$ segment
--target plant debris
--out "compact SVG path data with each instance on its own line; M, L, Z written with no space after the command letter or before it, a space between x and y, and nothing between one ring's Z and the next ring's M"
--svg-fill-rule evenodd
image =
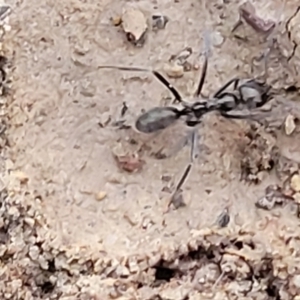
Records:
M131 125L125 124L126 122L126 120L119 120L114 122L113 121L112 126L116 127L120 130L127 130L131 128Z
M168 17L161 14L156 14L152 16L152 29L155 30L160 30L164 29L166 25L169 21L169 19Z
M193 51L191 47L186 47L180 51L176 54L172 55L169 60L169 63L175 65L183 66L183 70L186 72L191 70L192 69L192 65L188 60L188 58L192 55Z
M294 174L298 173L299 169L299 163L291 159L284 156L285 155L280 155L279 159L278 157L278 161L275 165L275 169L277 177L278 177L281 182L288 182Z
M124 31L128 40L136 46L141 47L145 42L146 34L148 27L146 18L143 13L139 10L134 8L129 8L125 9L122 15L122 22L121 24Z
M101 114L100 119L97 124L98 124L100 128L105 128L111 121L111 115L106 113L102 113L104 114Z
M266 209L264 210L269 210L273 209L276 205L281 205L287 200L293 200L293 198L284 194L281 188L277 185L269 185L265 190L265 194L263 197L259 198L255 204L257 208Z
M239 8L239 18L238 22L233 26L232 32L233 32L242 24L242 20L243 20L255 30L255 31L263 33L270 33L274 28L276 24L273 20L264 20L257 15L255 7L249 2L251 1L246 1L246 2L240 5Z
M119 155L114 154L114 157L118 164L119 168L127 172L132 173L139 171L140 171L145 163L145 161L139 158L138 154L131 154L123 155L117 156Z
M121 111L121 118L122 116L123 118L126 113L128 109L128 107L126 103L127 102L123 102L123 105Z
M188 60L188 59L191 55L193 52L191 47L186 47L180 51L176 54L172 55L169 59L168 63L164 65L164 70L169 77L172 78L180 78L185 74L183 73L189 71L192 69L192 65Z
M241 175L241 179L250 182L257 183L261 182L263 175L265 171L269 171L273 168L276 163L278 159L278 149L275 138L268 134L262 130L258 130L252 127L246 134L248 141L245 145L242 146Z
M218 217L216 222L218 226L222 228L222 227L226 227L229 224L230 220L229 209L227 208L226 207Z

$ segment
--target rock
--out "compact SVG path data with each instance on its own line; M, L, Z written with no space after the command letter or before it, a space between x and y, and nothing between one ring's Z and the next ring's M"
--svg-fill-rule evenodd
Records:
M139 46L139 47L143 45L145 41L145 35L147 31L148 28L147 21L144 15L140 10L133 8L128 8L124 10L122 17L122 27L124 31L126 34L128 41L132 42L135 46Z
M111 18L111 21L114 26L118 26L121 25L122 21L122 17L120 16L115 16Z
M285 131L287 135L291 135L294 131L296 128L295 119L293 115L289 114L286 118L285 123Z
M98 201L102 201L107 195L108 194L104 191L102 191L98 192L95 196L96 200Z
M294 174L291 180L291 184L290 184L292 189L297 192L299 192L300 190L300 176L299 174L295 174L295 176Z
M184 66L176 64L176 63L165 64L164 69L165 73L171 78L181 78L183 76L184 72Z
M217 32L214 33L212 39L214 47L215 46L217 46L217 47L222 45L224 41L224 38L221 33L217 31Z

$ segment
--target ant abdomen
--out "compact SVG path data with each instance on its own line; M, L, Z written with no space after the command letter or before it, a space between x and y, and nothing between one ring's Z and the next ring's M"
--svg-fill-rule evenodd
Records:
M180 111L173 107L156 107L141 115L136 121L135 126L138 131L145 133L152 133L166 128L176 121L180 116Z

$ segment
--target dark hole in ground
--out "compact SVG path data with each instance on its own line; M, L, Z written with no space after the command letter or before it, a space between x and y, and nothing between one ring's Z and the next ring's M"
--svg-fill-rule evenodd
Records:
M53 258L52 260L48 261L48 271L52 273L54 273L56 270L55 266L55 262Z
M189 257L194 260L198 260L205 256L206 258L210 260L215 258L212 247L206 250L201 247L198 248L198 249L194 251L190 251L187 255Z
M297 92L298 90L299 89L295 86L293 85L291 86L290 86L286 88L286 92L289 93Z
M158 281L167 281L169 282L175 275L176 271L162 266L158 266L154 268L156 269L155 276L155 280Z
M271 158L269 162L270 168L268 169L272 170L274 167L276 163L274 159Z
M43 244L42 242L36 242L35 245L39 248L41 249ZM35 237L37 237L36 234Z
M244 246L244 245L243 241L240 241L236 239L232 239L234 240L231 240L231 243L239 250L241 250ZM250 247L253 251L255 248L255 246L253 242L251 241L247 242L246 245Z
M188 253L188 256L192 259L194 260L199 259L201 258L201 254L197 249L196 251L192 251ZM183 258L182 256L181 260Z
M13 255L13 253L10 253L6 251L5 252L1 257L0 261L5 264L12 260L13 260L14 253Z
M139 282L137 284L137 289L139 289L143 287L144 286L143 283Z
M48 294L52 292L54 289L54 285L49 281L47 281L43 283L40 287L41 289L44 294Z
M7 229L8 228L4 228L4 227L0 229L0 244L5 244L7 243L9 239L9 235Z
M279 293L279 291L277 287L271 283L272 284L269 284L266 290L267 293L269 297L272 297L274 299L279 300L281 299Z
M237 241L233 244L238 248L236 249L241 250L243 247L243 242L241 241Z

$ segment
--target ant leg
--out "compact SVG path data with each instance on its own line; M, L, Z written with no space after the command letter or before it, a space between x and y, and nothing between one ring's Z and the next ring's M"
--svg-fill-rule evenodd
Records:
M176 206L178 207L184 205L182 201L181 189L189 174L191 170L194 160L198 155L196 152L195 148L197 147L198 134L195 127L192 132L191 143L191 151L190 162L187 166L184 172L176 186L175 190L171 197L170 201L168 204L168 209L172 203Z
M216 97L220 96L220 94L232 84L234 83L234 91L237 87L240 79L236 78L230 80L225 84L216 92L215 93L213 96L213 98L218 98Z
M268 121L265 119L270 116L270 113L255 114L253 111L251 113L245 114L234 114L223 112L221 112L221 115L226 118L229 119L230 119L249 120L257 123L261 125L262 126L266 126L267 123L269 125Z
M198 156L198 141L199 139L198 132L195 127L193 131L192 130L191 143L191 151L190 155L191 163L193 163L196 158L197 160Z
M278 40L277 41L276 35L278 35L278 26L279 28L281 22L280 21L281 18L286 5L285 1L284 0L280 8L278 9L276 18L275 25L271 31L269 36L267 36L267 48L264 52L263 56L264 60L264 82L267 82L268 74L268 65L271 51L274 49L275 44ZM289 22L293 17L293 15L287 22L285 26L288 28ZM300 7L298 7L296 12L296 16L297 15L300 9Z
M163 77L160 73L156 71L152 71L152 72L161 83L165 85L174 96L176 101L181 102L183 102L183 100L181 96L177 90Z
M134 67L130 67L114 66L109 65L105 66L98 66L98 69L106 69L104 68L111 69L115 69L127 71L149 72L150 72L174 95L175 99L179 102L183 102L183 100L181 96L177 90L169 83L167 79L166 79L158 72L157 71L145 68Z
M273 39L269 41L269 46L264 52L262 56L263 61L264 65L264 70L263 81L266 82L267 82L268 74L268 65L271 51L273 48L275 43Z
M223 117L231 119L246 119L250 116L252 115L250 114L246 114L248 115L242 114L233 114L229 112L221 111L220 112L220 113Z
M175 190L174 195L178 193L179 191L180 193L180 190L186 179L191 170L192 166L192 162L190 162L186 168L182 176L177 185Z
M181 151L189 142L190 138L191 140L190 134L187 135L179 139L179 141L166 153L161 153L163 152L163 148L155 154L159 156L162 155L163 158L169 158L175 155Z
M195 96L196 97L198 98L199 97L204 84L205 79L207 71L208 63L208 59L206 55L205 58L205 59L202 71L200 78L200 80L196 91Z

